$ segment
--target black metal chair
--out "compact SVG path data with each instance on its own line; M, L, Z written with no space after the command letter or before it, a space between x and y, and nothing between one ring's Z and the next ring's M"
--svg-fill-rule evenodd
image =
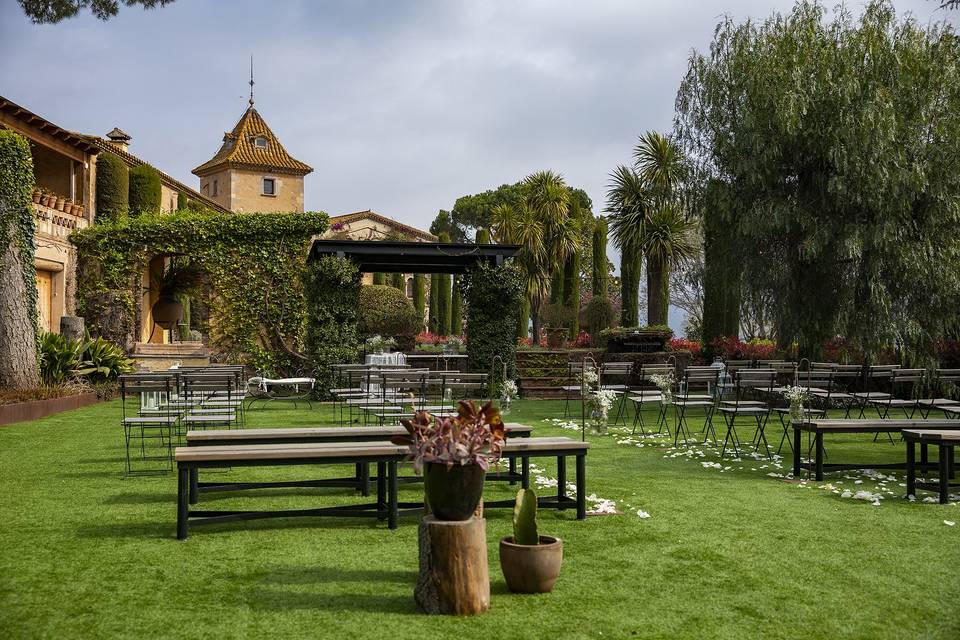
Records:
M756 432L753 439L759 449L759 443L763 442L768 457L770 457L770 451L764 431L769 418L770 409L768 404L754 399L758 393L765 393L767 397L771 395L777 371L770 369L740 369L735 373L734 392L734 399L730 401L721 401L717 410L723 416L727 429L720 457L724 457L727 445L732 444L736 458L741 456L739 451L741 444L735 428L737 418L746 417L754 419L756 426Z
M177 428L180 412L171 401L174 393L174 377L169 374L132 374L119 376L121 404L121 425L124 431L125 449L125 476L166 474L173 470L173 448L177 435ZM134 469L134 458L145 464L143 469ZM149 463L160 463L159 467ZM133 452L140 452L136 457Z

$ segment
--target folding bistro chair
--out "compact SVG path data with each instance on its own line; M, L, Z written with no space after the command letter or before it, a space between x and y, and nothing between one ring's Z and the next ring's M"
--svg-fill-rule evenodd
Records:
M960 369L952 369L938 368L934 372L931 388L931 398L917 400L922 418L927 419L932 410L940 410L947 418L960 412L960 400L957 396L960 391ZM957 409L957 412L950 409Z
M892 395L886 391L879 391L880 387L889 388L889 382L892 377L892 371L900 367L897 365L871 365L865 370L861 379L861 390L850 393L858 400L860 410L858 418L864 418L866 409L870 405L871 401L888 399Z
M721 369L710 366L689 366L684 371L681 383L681 390L677 395L674 402L675 416L675 446L679 441L679 437L683 432L685 441L690 437L689 425L687 421L687 409L702 409L705 422L701 433L704 437L704 444L713 435L714 444L718 443L716 433L712 423L713 416L716 404L715 399L715 393L718 386Z
M740 456L739 447L741 445L735 428L737 418L742 417L753 418L756 424L756 431L753 440L757 449L762 440L769 458L770 451L764 432L770 413L769 404L753 399L758 392L764 392L769 398L777 373L771 369L741 369L736 372L734 386L734 399L730 401L721 401L718 410L724 418L727 429L721 453L721 459L725 454L727 444L732 444L736 458Z
M825 416L831 402L831 397L834 390L834 372L832 368L814 368L812 364L806 371L797 373L797 378L794 382L795 386L799 386L805 388L812 403L815 399L820 407L805 407L804 412L813 416ZM777 455L782 451L782 446L785 440L792 453L793 447L790 430L791 424L788 420L791 410L789 406L777 406L770 409L777 415L783 431L781 439L777 449Z
M890 393L887 397L868 401L878 411L881 419L889 419L891 410L897 409L903 411L906 418L911 419L919 406L917 396L917 388L922 385L925 379L926 370L918 368L914 369L907 369L900 368L891 370L890 383Z
M669 426L666 419L667 405L664 401L661 391L657 388L652 389L646 388L631 391L627 394L634 407L634 413L632 433L636 432L638 425L642 434L647 436L643 416L643 405L648 404L657 404L658 408L657 431L658 435L665 427L669 436L670 434ZM655 375L667 376L673 374L675 368L670 364L663 364L643 363L640 370L640 380L645 383L652 383L651 378Z
M619 395L617 415L614 420L614 425L618 424L623 415L627 397L630 390L629 383L629 378L633 368L633 362L605 362L600 365L599 376L599 385L601 390L610 390Z
M157 475L171 472L173 468L173 449L180 412L170 401L173 395L173 376L166 374L132 374L119 376L121 403L121 425L124 431L125 447L125 476L142 475ZM143 416L141 410L147 394L157 399L157 409ZM145 468L134 470L134 459L146 463Z

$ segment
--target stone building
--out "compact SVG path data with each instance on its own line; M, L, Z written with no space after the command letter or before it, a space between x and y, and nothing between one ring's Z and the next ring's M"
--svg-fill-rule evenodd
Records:
M201 193L233 212L304 212L304 176L313 171L310 166L292 157L281 144L254 106L251 96L250 105L232 130L224 134L221 147L211 159L193 169L192 173L199 177Z

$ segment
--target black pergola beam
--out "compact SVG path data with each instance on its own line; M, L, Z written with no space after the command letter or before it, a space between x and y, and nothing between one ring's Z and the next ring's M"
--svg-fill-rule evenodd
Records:
M506 259L515 255L520 247L516 245L453 243L441 243L384 241L325 240L313 240L309 259L313 260L325 255L332 255L351 259L361 272L400 273L435 273L464 274L471 267L482 262L494 265L500 264Z

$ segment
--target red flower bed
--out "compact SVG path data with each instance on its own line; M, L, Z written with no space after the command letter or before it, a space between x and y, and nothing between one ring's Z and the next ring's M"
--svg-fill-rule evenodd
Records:
M700 357L702 346L699 342L690 340L683 338L674 338L669 341L669 348L674 351L689 351L694 358Z

